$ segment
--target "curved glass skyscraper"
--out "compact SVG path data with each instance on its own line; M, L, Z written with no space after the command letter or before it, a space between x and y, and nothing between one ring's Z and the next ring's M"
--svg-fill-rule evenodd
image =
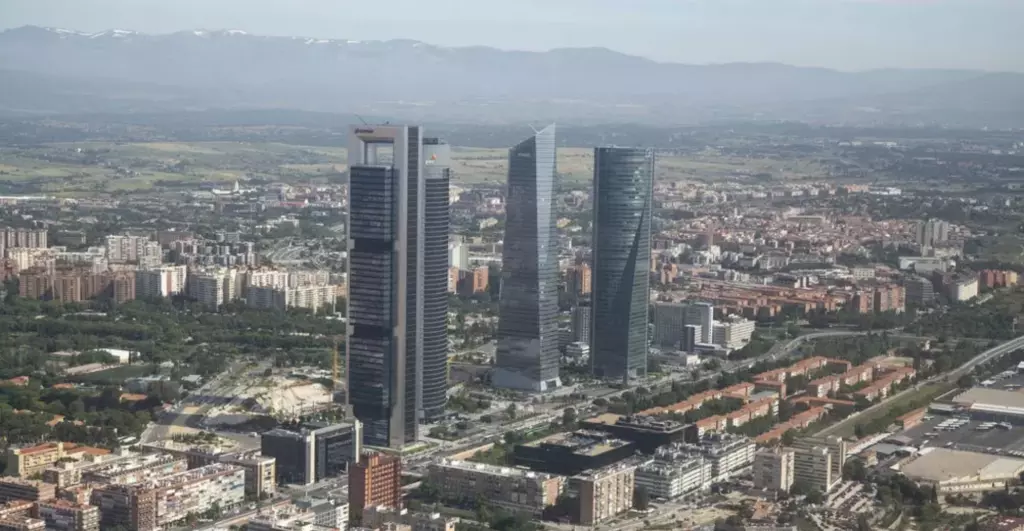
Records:
M594 205L592 322L590 339L592 371L596 377L625 380L646 374L648 341L649 272L651 249L651 217L655 152L651 149L604 147L595 149L595 162L593 196Z
M506 219L499 307L498 345L492 383L499 387L536 391L544 391L560 386L557 315L557 280L558 270L552 197L556 167L555 126L551 125L511 149L509 155L508 193L506 200Z

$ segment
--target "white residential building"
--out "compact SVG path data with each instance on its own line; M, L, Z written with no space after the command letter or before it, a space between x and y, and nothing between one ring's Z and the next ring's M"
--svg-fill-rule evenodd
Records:
M181 265L173 266L167 265L155 268L138 270L135 274L136 284L136 296L140 298L168 297L184 293L186 289L188 275L187 266Z
M652 497L667 499L672 499L709 488L712 482L712 467L710 462L705 460L702 456L674 451L670 449L657 452L654 459L637 468L635 475L636 486L645 488Z
M778 448L756 452L753 467L754 484L756 488L781 492L789 492L794 480L795 451L787 448Z

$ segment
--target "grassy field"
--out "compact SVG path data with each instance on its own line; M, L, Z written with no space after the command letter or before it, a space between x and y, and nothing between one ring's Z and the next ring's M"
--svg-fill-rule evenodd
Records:
M954 384L943 381L922 385L920 388L907 391L890 400L885 401L870 409L858 415L849 417L839 423L822 430L818 435L834 435L842 437L854 436L856 424L866 424L872 421L886 416L893 407L914 402L929 402L955 388Z
M348 169L345 148L306 146L271 143L213 142L177 143L173 142L127 143L84 142L80 143L59 143L30 148L0 148L0 186L13 193L35 190L47 193L68 195L183 187L205 183L226 183L254 178L285 182L322 181ZM707 182L725 179L751 179L770 174L772 178L796 179L821 177L821 168L812 161L726 157L710 152L691 157L663 155L658 158L656 179L660 181L694 180ZM506 182L507 150L453 147L454 185L488 184L501 185ZM585 186L592 178L593 164L592 150L583 148L561 148L558 152L558 170L565 184Z

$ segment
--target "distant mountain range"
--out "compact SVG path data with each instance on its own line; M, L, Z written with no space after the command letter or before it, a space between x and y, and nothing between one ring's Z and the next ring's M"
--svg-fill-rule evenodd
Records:
M570 48L539 52L506 51L485 47L440 47L412 40L362 41L256 36L240 31L191 31L155 36L120 29L94 33L28 26L0 32L0 111L8 113L126 112L193 109L270 108L356 113L426 121L505 123L554 120L582 123L620 122L682 124L720 120L787 120L855 124L895 124L946 123L960 126L1024 127L1024 74L947 70L880 70L852 73L774 64L731 64L704 66L662 63L601 48Z

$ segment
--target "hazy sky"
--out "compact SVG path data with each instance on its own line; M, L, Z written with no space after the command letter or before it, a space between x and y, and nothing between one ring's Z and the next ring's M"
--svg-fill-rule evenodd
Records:
M486 45L509 49L539 50L571 46L602 46L663 61L706 63L771 61L854 70L884 67L963 68L1024 71L1024 0L0 0L0 27L14 27L29 24L92 31L117 28L159 33L190 29L239 29L258 34L358 39L408 38L448 46Z

